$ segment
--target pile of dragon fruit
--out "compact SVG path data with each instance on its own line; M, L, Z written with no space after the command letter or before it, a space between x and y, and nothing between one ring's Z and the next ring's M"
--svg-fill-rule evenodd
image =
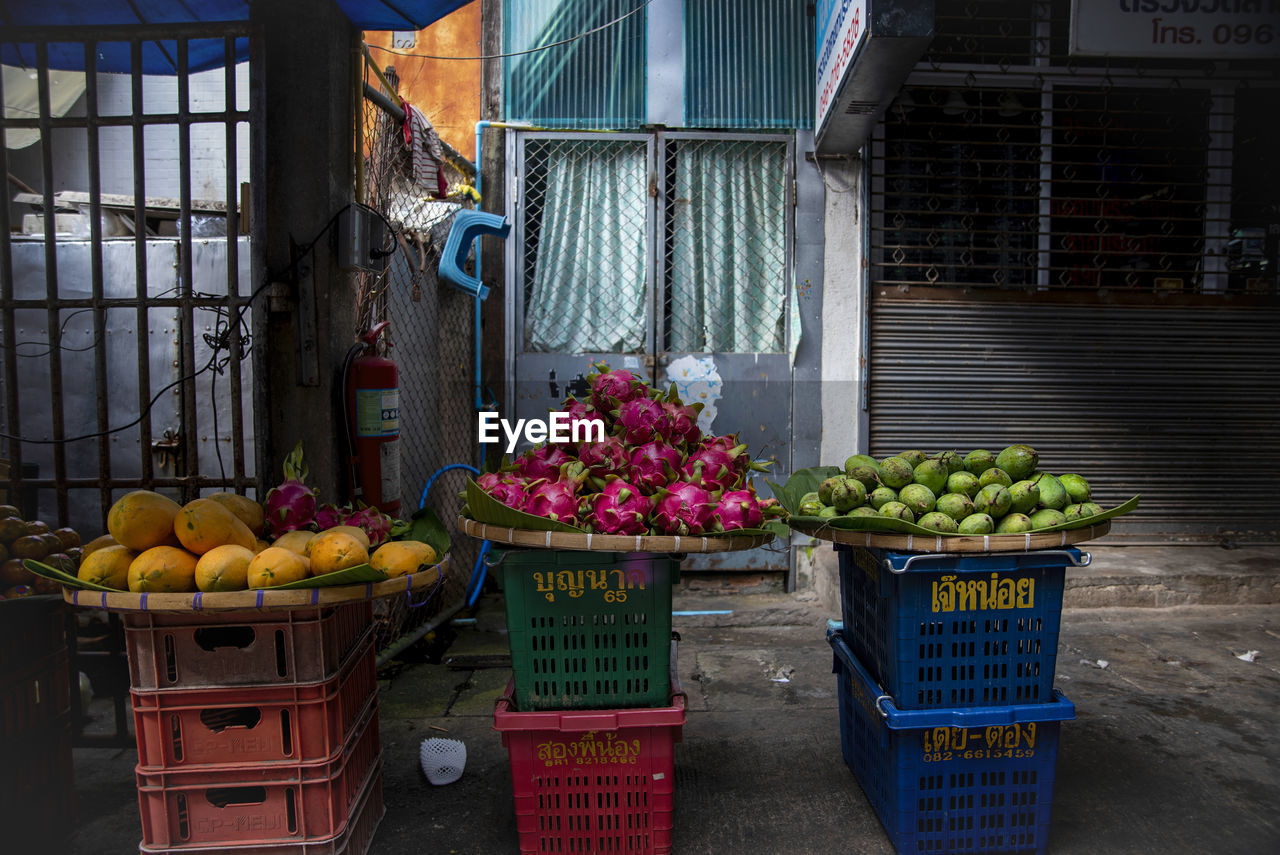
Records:
M561 404L572 425L578 422L599 422L603 424L604 441L540 444L495 472L481 474L475 481L487 494L508 507L598 533L630 535L694 535L759 528L765 519L786 514L776 499L759 499L748 479L750 471L765 471L767 464L750 460L745 443L740 445L734 435L704 436L697 422L702 404L684 405L673 388L665 395L626 370L611 370L601 362L587 378L590 384L589 402L569 397Z
M314 490L305 483L308 470L303 458L302 446L300 441L283 463L284 481L269 491L264 502L264 522L268 535L274 539L288 532L298 530L314 530L323 531L343 524L362 529L369 538L371 546L376 546L390 538L394 520L376 508L362 503L339 506L332 504L320 504Z

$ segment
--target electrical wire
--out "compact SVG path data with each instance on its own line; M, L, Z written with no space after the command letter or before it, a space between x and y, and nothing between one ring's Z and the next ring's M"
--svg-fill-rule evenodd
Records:
M14 343L15 357L20 358L40 358L50 355L55 349L50 341L25 340ZM57 348L60 352L73 353L86 352L97 346L101 339L96 330L93 342L81 347L71 347L59 344ZM93 307L86 307L72 311L66 315L59 327L58 341L62 339L65 334L68 322L79 314L94 311ZM17 349L27 345L34 346L44 346L44 351L33 353L18 353ZM156 293L152 298L159 298L176 291L176 287Z
M544 45L520 51L505 53L460 57L456 56L430 55L404 52L382 46L365 44L367 48L379 50L396 56L444 60L478 61L514 57L536 53L576 41L616 25L641 11L650 4L653 0L644 0L640 5L628 12L612 20L577 35Z

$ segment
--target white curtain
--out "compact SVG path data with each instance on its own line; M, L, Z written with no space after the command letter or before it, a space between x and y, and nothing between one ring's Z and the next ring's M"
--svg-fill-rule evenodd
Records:
M526 346L529 351L568 353L637 353L645 349L646 167L646 149L642 144L578 143L551 150L543 211L525 316Z
M784 145L725 142L684 144L676 152L676 191L668 209L673 227L669 271L668 348L676 352L785 352L786 284L786 150Z

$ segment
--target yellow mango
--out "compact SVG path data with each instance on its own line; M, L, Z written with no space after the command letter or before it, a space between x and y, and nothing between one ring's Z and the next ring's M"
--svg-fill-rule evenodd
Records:
M229 544L238 545L251 550L256 546L257 539L249 528L234 514L223 505L211 499L196 499L181 508L173 523L174 532L184 548L200 556L218 546Z
M416 572L425 567L435 564L439 559L431 545L417 541L403 540L405 541L389 541L378 548L369 559L370 566L392 577L401 576Z
M188 592L196 590L195 575L197 556L185 550L170 546L157 546L142 552L131 562L128 573L128 589L133 592Z
M247 584L250 589L271 587L296 581L306 578L308 574L308 563L306 558L284 547L274 546L266 549L254 556L247 569Z
M248 586L247 578L249 566L255 556L254 551L235 544L226 544L214 548L200 556L195 569L195 582L198 589L203 592L211 592L245 590Z
M171 542L174 532L174 520L182 508L174 500L155 492L146 490L138 490L126 494L114 503L109 510L107 524L110 535L118 543L138 552Z

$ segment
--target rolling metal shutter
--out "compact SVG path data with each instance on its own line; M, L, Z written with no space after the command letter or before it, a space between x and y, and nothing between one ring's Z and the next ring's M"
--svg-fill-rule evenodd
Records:
M870 281L869 415L871 453L881 456L911 448L971 450L1027 441L1043 453L1043 469L1085 473L1105 506L1142 493L1141 508L1117 526L1116 536L1146 541L1273 540L1280 534L1280 320L1276 273L1280 232L1280 162L1268 152L1280 114L1280 80L1275 63L1094 58L1069 55L1069 0L936 0L935 39L878 126L870 145L869 275Z
M948 449L999 448L1024 441L1041 451L1043 468L1050 472L1077 471L1089 478L1099 502L1108 507L1140 492L1141 507L1117 527L1113 537L1141 541L1266 540L1280 533L1280 313L1274 306L1225 309L1042 305L879 299L871 305L870 450L877 458L915 447L931 452Z

